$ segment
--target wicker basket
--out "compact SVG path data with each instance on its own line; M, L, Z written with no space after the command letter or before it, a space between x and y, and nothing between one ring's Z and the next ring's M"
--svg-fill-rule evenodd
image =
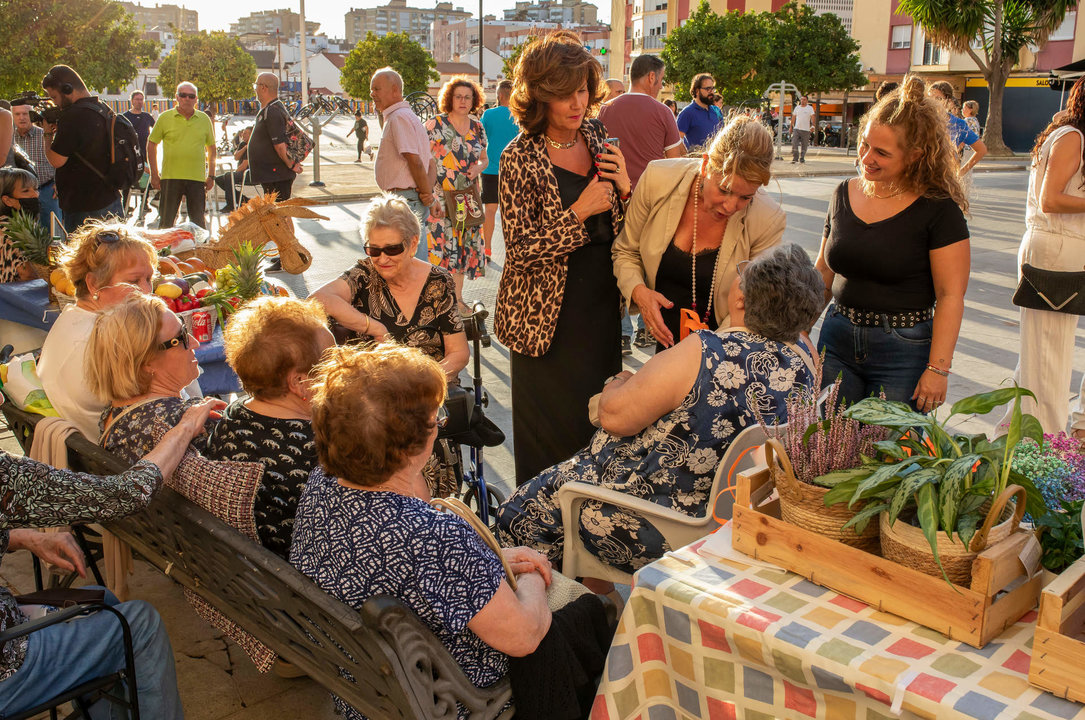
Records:
M972 566L974 558L987 547L1009 537L1017 528L1025 510L1026 490L1018 485L1009 485L991 506L982 528L973 536L970 546L966 548L955 533L952 540L942 531L937 534L938 553L945 573L952 583L967 587L971 586ZM883 556L905 566L936 577L941 577L942 573L936 563L930 546L922 530L900 519L890 527L887 513L880 514L881 547ZM1016 494L1016 501L1012 509L1006 506Z
M781 519L815 533L870 552L877 552L879 545L879 528L877 523L871 521L860 535L852 528L843 528L862 508L864 503L857 503L853 509L844 504L825 507L824 498L829 489L800 481L796 478L789 458L782 444L777 439L771 438L766 442L766 459L773 476L780 498Z

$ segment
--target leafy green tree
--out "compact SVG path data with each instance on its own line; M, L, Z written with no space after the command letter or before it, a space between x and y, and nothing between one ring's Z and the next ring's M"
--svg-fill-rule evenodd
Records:
M537 36L529 35L525 41L519 44L514 47L510 56L503 61L502 75L506 79L512 80L514 77L516 66L522 53L526 47L537 39Z
M924 28L928 40L955 51L968 54L977 65L987 82L990 102L983 139L991 155L1009 155L1013 152L1005 144L1002 134L1003 99L1006 82L1023 49L1029 45L1042 46L1051 32L1061 24L1068 10L1077 5L1076 0L900 0L897 13L909 15Z
M179 37L175 46L160 64L159 83L163 93L168 96L174 87L181 82L191 82L197 86L201 100L211 102L250 98L254 95L252 85L256 78L257 70L253 57L238 43L237 39L221 31L183 34Z
M430 83L440 79L434 59L421 44L411 39L407 33L393 33L379 37L370 30L364 40L359 42L345 60L341 76L341 83L345 91L352 96L370 101L370 81L374 72L380 68L390 66L402 76L404 83L404 95L428 89Z
M868 80L861 70L859 53L860 46L850 35L838 17L833 14L818 15L808 6L790 2L771 15L770 45L773 49L764 67L764 78L768 83L784 81L794 83L803 93L814 93L849 89L866 84Z
M3 70L0 74L0 96L7 97L28 90L41 91L41 79L54 64L65 64L74 68L92 89L125 86L135 77L140 64L148 64L157 55L158 45L154 41L144 40L132 17L117 3L109 0L0 0L0 46L3 50Z
M665 74L668 81L674 84L677 100L690 100L689 87L692 79L697 73L708 72L714 77L717 90L727 103L738 103L761 94L770 82L762 72L769 55L770 28L764 13L748 13L734 12L718 15L711 11L708 1L702 0L698 8L683 25L672 30L665 39L661 57L666 66Z

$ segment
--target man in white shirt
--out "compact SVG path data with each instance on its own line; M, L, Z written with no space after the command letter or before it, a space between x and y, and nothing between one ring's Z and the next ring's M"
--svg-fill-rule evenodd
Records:
M791 125L792 135L792 151L793 155L792 164L798 163L805 163L805 156L809 145L814 114L814 108L808 104L807 96L801 96L800 104L793 109Z

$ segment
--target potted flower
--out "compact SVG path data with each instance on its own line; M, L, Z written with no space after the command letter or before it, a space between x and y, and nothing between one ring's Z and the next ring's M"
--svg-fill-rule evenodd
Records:
M1047 576L1045 584L1083 555L1081 519L1082 506L1085 499L1085 455L1081 452L1079 440L1061 432L1057 434L1044 434L1042 445L1029 438L1023 439L1012 461L1014 470L1032 479L1044 501L1046 512L1038 517L1025 517L1035 525L1043 553L1041 561Z
M844 416L864 424L890 429L891 437L875 444L876 455L827 493L824 499L826 506L868 504L856 515L856 522L878 516L883 556L960 585L970 584L972 559L987 545L1009 536L1016 528L1025 510L1043 514L1043 500L1030 478L1014 470L1011 462L1022 438L1041 439L1042 431L1037 419L1020 411L1021 397L1035 395L1025 388L1013 387L974 395L955 402L944 419L916 412L903 403L876 398L864 399L844 411ZM949 428L949 420L958 415L986 413L1013 401L1012 419L1005 433L995 438L956 432Z
M824 497L834 485L853 476L866 458L873 456L876 444L888 436L889 429L866 425L844 416L845 405L839 399L841 380L837 380L827 391L820 403L820 362L817 375L811 387L791 395L786 404L788 423L784 433L770 432L769 448L777 460L769 462L780 497L781 519L843 543L875 552L879 545L877 523L853 521L863 505L825 508Z

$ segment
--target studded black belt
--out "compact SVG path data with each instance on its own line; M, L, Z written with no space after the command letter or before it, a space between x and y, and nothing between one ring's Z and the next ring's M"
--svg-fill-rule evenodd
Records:
M922 310L891 313L845 307L837 303L833 305L837 312L845 317L855 325L873 327L910 328L918 324L932 319L934 312L933 307Z

